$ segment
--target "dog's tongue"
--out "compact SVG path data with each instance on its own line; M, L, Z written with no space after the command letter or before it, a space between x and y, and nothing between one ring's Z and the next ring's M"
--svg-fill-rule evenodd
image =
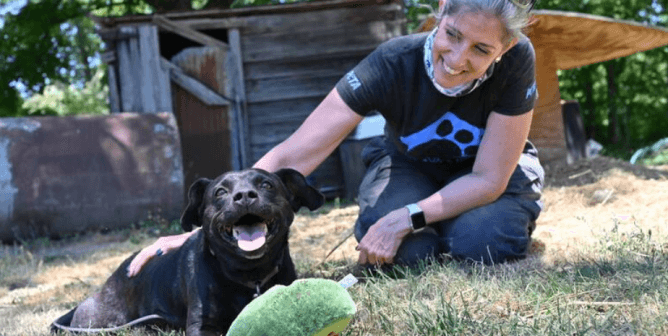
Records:
M248 251L253 251L258 249L263 246L266 240L267 226L263 223L259 223L261 224L239 226L235 226L233 230L234 236L237 240L238 245L241 250Z

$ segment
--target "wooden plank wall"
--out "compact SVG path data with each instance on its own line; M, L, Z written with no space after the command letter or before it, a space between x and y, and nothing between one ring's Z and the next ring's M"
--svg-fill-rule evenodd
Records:
M111 108L111 112L134 112L145 113L172 112L172 101L169 77L169 70L161 66L157 28L152 25L140 25L136 26L124 26L119 28L119 36L123 36L115 41L115 60L110 63L109 76Z
M334 9L311 12L257 16L245 18L246 23L240 30L246 100L246 112L248 120L248 166L256 161L269 150L292 133L335 85L341 77L385 40L405 34L405 18L401 4L393 3L384 5ZM325 193L341 195L343 191L343 174L338 152L334 152L311 176L311 182L316 184Z
M154 17L152 22L165 31L197 37L199 42L211 32L226 34L228 48L224 68L224 88L210 83L205 84L230 101L226 123L229 130L230 165L233 170L249 167L274 146L291 134L343 76L383 41L406 33L406 21L401 2L349 4L343 0L339 5L314 9L304 5L303 11L283 11L246 16L214 19L202 18L179 20L172 18ZM169 80L170 67L161 66L156 26L146 25L146 18L138 18L136 23L119 25L113 32L115 59L110 63L110 83L118 90L111 90L111 99L117 110L125 112L153 112L163 110L173 111L172 102L178 105L173 108L184 109L184 100L174 100ZM344 195L344 176L337 150L311 176L311 182L331 196ZM186 108L183 113L193 113Z

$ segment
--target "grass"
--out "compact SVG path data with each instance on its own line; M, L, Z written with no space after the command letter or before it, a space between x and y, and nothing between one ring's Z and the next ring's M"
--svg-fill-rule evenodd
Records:
M542 265L537 257L516 263L490 266L453 263L428 265L421 274L417 276L403 270L398 271L406 276L398 279L385 275L368 279L364 284L353 289L351 294L358 305L358 313L345 335L668 335L668 327L665 322L668 317L668 251L665 245L639 230L632 235L611 232L604 236L594 252L597 257L585 257L578 263L558 263L549 267ZM583 251L583 256L591 256L593 251Z
M668 238L637 227L633 230L619 230L615 222L611 229L598 234L595 245L583 245L574 251L576 256L546 264L540 255L532 255L526 260L513 263L489 266L454 262L425 264L418 269L395 268L392 272L370 274L361 271L350 261L333 261L324 263L317 270L309 260L294 259L301 277L323 277L339 279L352 270L362 281L348 290L357 305L357 314L342 335L624 335L668 335ZM59 267L78 270L86 264L99 268L96 263L113 257L120 260L142 245L155 240L155 236L171 233L174 225L156 227L147 222L133 230L117 233L118 241L94 253L71 257L47 257L39 252L59 243L38 242L22 247L3 247L0 251L0 301L16 290L40 290L37 277ZM58 289L44 289L44 298L13 302L0 302L0 335L46 335L48 323L75 305L101 284L79 273L79 281L64 284ZM145 335L152 334L141 330L131 330L118 335ZM156 333L160 335L180 335L184 333L171 331ZM73 237L74 242L90 240L90 237ZM118 264L117 259L109 259L110 268ZM103 281L106 276L98 276Z

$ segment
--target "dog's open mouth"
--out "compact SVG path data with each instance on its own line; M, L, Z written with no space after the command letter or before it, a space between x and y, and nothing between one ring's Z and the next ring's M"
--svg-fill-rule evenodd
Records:
M225 228L227 234L236 240L238 246L242 251L251 252L260 249L266 242L268 234L270 230L270 223L264 219L256 215L248 214L241 217L237 222L232 225L227 225Z

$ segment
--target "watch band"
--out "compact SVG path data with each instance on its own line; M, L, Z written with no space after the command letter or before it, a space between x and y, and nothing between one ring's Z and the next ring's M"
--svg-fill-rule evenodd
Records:
M405 206L409 211L409 215L411 220L411 224L413 231L421 229L425 227L427 223L426 222L423 211L416 203L413 203Z

